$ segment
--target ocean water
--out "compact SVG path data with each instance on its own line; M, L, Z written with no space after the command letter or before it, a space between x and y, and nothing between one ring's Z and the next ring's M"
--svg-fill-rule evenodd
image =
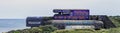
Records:
M23 19L0 19L0 33L5 32L12 30L15 30L28 28L30 27L26 27L26 22L25 21L27 20Z

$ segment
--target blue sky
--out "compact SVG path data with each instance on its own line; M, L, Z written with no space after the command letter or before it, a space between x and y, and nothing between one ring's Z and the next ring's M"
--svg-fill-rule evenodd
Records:
M55 13L52 12L53 9L90 9L90 14L93 15L120 15L120 0L0 0L0 18L26 18L28 16L51 16Z

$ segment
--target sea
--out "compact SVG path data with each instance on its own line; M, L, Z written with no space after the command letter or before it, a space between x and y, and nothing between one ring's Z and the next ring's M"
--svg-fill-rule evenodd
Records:
M26 27L26 22L25 21L27 20L23 19L0 19L0 33L5 32L11 31L12 30L16 30L29 28L30 27Z

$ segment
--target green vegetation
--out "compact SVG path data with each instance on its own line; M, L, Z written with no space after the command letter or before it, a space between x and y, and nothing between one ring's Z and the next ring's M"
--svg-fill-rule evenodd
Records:
M114 24L118 27L120 27L120 16L110 16L109 18L111 19Z
M81 30L83 29L75 30L57 30L51 33L120 33L120 28L112 28L110 29L105 29L97 30L89 29Z
M30 29L16 30L9 31L8 33L120 33L120 16L111 16L109 17L112 21L117 27L117 28L103 29L99 30L89 29L81 29L67 30L57 30L57 28L50 25L43 26L30 28Z
M14 30L7 32L10 33L49 33L54 31L58 29L57 28L50 25L46 25L46 26L34 27L29 29L17 30L16 31Z

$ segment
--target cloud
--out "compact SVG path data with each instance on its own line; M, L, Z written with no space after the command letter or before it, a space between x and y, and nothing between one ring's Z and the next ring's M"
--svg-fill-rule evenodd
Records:
M109 15L120 15L119 13L120 13L119 9L120 9L119 5L120 6L119 4L120 2L119 3L120 0L0 0L0 18L23 18L24 16L24 18L28 16L52 16L53 15L52 10L57 8L58 9L90 9L91 11L90 10L91 14L95 14L102 15L102 14ZM114 12L114 14L109 14L113 12Z

